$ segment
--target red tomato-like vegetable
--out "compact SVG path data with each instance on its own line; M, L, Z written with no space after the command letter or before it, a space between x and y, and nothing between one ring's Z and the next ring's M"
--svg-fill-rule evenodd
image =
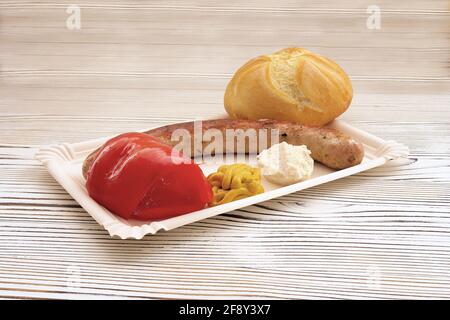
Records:
M103 145L88 174L86 184L89 195L95 200L113 213L127 219L150 220L160 220L199 210L205 208L212 199L212 191L210 186L199 166L190 159L184 157L169 146L163 144L158 140L146 134L138 133L126 133L113 138Z

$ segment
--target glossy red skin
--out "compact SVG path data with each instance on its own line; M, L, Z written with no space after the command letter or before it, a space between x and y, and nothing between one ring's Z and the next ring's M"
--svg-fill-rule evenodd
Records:
M100 204L115 214L125 219L150 220L160 220L199 210L205 208L212 199L212 191L210 186L199 166L190 159L185 158L169 146L146 134L138 133L126 133L113 138L103 145L88 174L86 185L89 195Z

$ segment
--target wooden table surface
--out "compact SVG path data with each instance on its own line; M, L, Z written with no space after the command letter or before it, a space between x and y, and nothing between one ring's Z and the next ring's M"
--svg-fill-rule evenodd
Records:
M11 298L450 298L450 149L449 2L445 0L373 1L342 0L338 1L270 0L226 1L185 0L177 1L101 1L97 0L43 1L1 0L0 8L0 297ZM334 59L347 70L353 82L355 95L351 108L342 118L361 128L386 139L395 139L408 145L412 151L410 157L364 173L170 231L136 240L112 239L54 180L33 156L40 146L54 143L75 142L182 120L204 118L222 114L224 89L233 72L250 57L273 52L286 46L301 46ZM381 11L380 29L369 28L374 3ZM69 4L79 5L81 29L73 28L77 9Z

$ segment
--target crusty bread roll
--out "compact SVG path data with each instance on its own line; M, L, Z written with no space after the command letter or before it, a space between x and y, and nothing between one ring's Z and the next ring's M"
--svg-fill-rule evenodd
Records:
M251 60L237 71L228 85L226 90L224 99L225 109L232 118L257 120L255 119L270 119L292 121L302 124L320 126L331 121L347 110L352 98L352 86L349 78L339 65L327 58L323 57L301 48L287 48L270 55L264 55Z

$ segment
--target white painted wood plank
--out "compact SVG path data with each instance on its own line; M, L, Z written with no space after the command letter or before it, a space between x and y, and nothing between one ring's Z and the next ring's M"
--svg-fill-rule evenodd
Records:
M67 299L138 298L450 298L450 107L450 90L448 26L449 8L446 0L377 1L382 13L382 27L379 31L366 29L367 8L373 1L293 1L253 0L222 3L198 0L164 1L77 1L82 7L83 30L71 32L65 28L66 8L72 1L11 1L1 1L0 117L0 298L63 298ZM387 139L399 140L411 147L411 157L374 170L137 241L111 239L49 175L33 156L39 146L50 143L73 142L184 120L223 114L223 91L234 70L251 57L292 45L300 45L331 57L343 65L352 78L355 94L352 106L343 118L368 131ZM68 285L73 269L81 271L79 286Z

